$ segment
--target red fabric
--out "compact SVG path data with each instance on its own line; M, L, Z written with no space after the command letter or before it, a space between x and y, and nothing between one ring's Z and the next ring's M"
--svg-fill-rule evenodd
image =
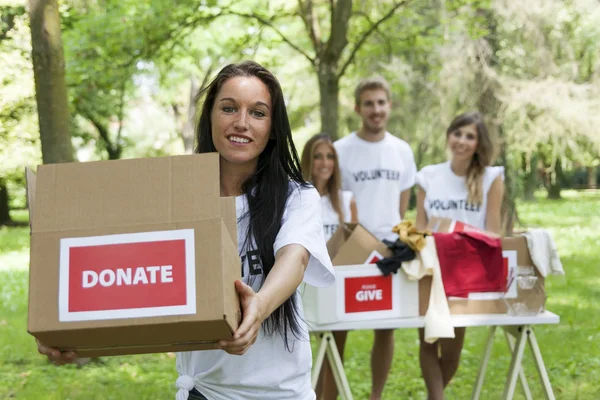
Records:
M501 239L491 237L483 233L469 231L467 232L433 233L440 264L441 273L446 295L467 298L469 293L482 292L506 292L507 274L502 255Z

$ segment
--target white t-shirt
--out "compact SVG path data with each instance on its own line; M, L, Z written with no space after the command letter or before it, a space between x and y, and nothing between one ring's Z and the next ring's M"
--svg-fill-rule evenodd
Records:
M304 334L297 340L291 332L287 334L291 352L286 349L283 336L277 333L269 336L261 329L255 342L243 356L231 355L222 350L212 350L177 353L177 369L181 380L188 381L192 377L195 388L211 400L251 400L278 399L312 400L316 397L311 385L311 369L312 359L309 335L304 319L301 298L296 290L296 296L300 319ZM304 277L305 283L321 287L332 285L335 279L331 262L326 249L321 219L320 197L315 188L300 188L296 183L290 183L290 193L282 220L282 225L273 246L274 253L284 246L291 244L300 244L310 252L310 258ZM246 283L251 282L254 290L258 292L265 276L259 263L253 263L251 269L248 260L255 260L245 246L248 218L239 219L247 212L246 196L237 196L236 201L236 209L238 217L238 248L242 263L242 280Z
M466 177L456 175L452 170L449 162L427 166L420 170L417 175L417 183L426 193L424 207L428 218L435 217L442 217L451 218L471 225L486 230L486 216L488 193L493 182L500 175L504 180L504 167L498 166L490 166L486 167L483 178L483 200L481 205L468 204L468 189L466 183Z
M379 239L395 240L397 236L392 232L392 228L401 222L400 209L400 196L401 192L412 187L415 181L416 167L412 150L406 142L386 132L384 138L377 142L369 142L358 137L355 132L333 143L338 154L344 189L352 192L355 196L358 212L359 222Z
M333 208L329 195L321 196L321 203L323 227L326 242L328 241L338 228L340 221L338 214ZM353 196L352 192L348 191L340 191L341 206L344 217L344 222L351 222L351 211L350 207Z

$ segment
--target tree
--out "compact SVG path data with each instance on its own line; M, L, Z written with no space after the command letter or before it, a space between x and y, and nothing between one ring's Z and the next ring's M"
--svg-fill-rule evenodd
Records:
M523 182L523 199L526 201L535 201L535 192L539 185L538 180L539 169L538 168L538 152L527 153L523 152L521 154L522 163L521 164L521 170L523 175L521 178Z
M31 66L31 35L28 25L28 17L26 8L16 3L12 4L5 4L0 6L0 69L1 73L0 96L0 225L11 224L10 207L24 205L23 174L23 167L27 165L32 166L39 164L41 159L39 152L39 139L37 127L33 77L33 72Z
M407 4L407 1L385 2L388 6L382 14L374 11L378 7L373 7L369 10L358 13L353 13L353 0L330 0L328 10L323 10L319 3L312 0L298 0L298 7L290 14L301 19L305 30L305 34L309 39L309 45L298 39L293 40L276 24L276 20L289 16L289 12L283 11L269 15L256 11L251 12L231 10L227 12L242 17L256 19L260 24L270 27L281 39L309 62L317 76L320 98L321 131L326 132L334 138L338 138L340 80L354 61L356 55L372 34L380 29L383 24L393 16L398 9ZM352 19L358 20L362 16L367 22L366 26L358 22L352 26Z
M29 4L32 44L32 57L34 73L43 162L48 163L70 162L74 161L70 130L70 116L65 78L65 64L61 36L60 18L58 10L57 0L30 0Z
M5 179L0 176L0 226L10 224L12 221L10 215L8 191Z
M215 73L223 66L230 63L242 53L249 58L254 58L262 42L262 29L254 26L239 27L240 18L233 16L223 16L218 19L205 25L204 29L197 29L189 33L171 46L168 54L154 56L153 62L159 81L160 89L154 97L162 105L169 110L175 122L174 126L177 135L182 141L185 153L191 153L194 147L195 135L195 129L199 96L213 78Z
M536 0L530 2L530 6L524 9L515 2L494 2L494 12L499 20L499 35L503 38L496 54L502 67L497 69L501 90L499 95L506 106L503 115L507 128L507 135L514 148L525 153L530 159L537 152L547 178L548 198L559 198L563 172L562 167L572 160L593 167L600 154L600 138L597 128L600 123L600 88L598 84L600 52L597 44L600 40L600 17L597 0L576 0L569 2L554 0Z
M208 42L190 43L189 37L202 30L221 13L212 8L214 1L181 0L175 4L160 2L140 2L136 0L110 0L102 2L70 3L65 12L65 46L68 63L67 67L67 82L72 95L71 100L72 109L76 117L74 134L85 142L95 143L100 158L119 159L129 143L128 130L123 128L130 107L153 95L147 92L171 92L181 88L182 81L168 80L173 87L159 87L163 67L177 65L187 55L180 48L191 44L191 53L198 53L194 47L212 48ZM193 112L189 119L184 105L168 102L166 109L176 116L176 131L182 137L186 152L192 151L193 133L188 127L193 124ZM185 75L185 82L195 81L196 76ZM165 67L165 75L173 74L173 70ZM163 93L159 93L157 97L162 101ZM187 100L196 94L191 93Z
M208 85L210 77L213 72L213 64L210 64L207 68L201 83L194 77L190 77L189 82L189 95L187 99L187 104L183 105L175 101L171 101L171 105L176 123L178 133L183 142L184 148L184 152L188 154L192 153L194 148L197 98L200 94Z

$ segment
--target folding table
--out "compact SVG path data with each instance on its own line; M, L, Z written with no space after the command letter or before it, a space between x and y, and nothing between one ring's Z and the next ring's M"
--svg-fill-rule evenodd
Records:
M475 314L453 315L452 319L454 327L466 327L489 326L489 331L474 386L471 398L475 400L480 398L486 371L494 341L494 335L498 327L502 327L512 353L510 366L506 380L502 399L508 400L513 398L517 381L519 377L526 399L531 400L532 396L530 391L521 365L526 346L529 344L543 389L547 400L555 400L554 395L537 340L535 336L533 327L537 325L558 324L560 320L559 315L546 311L534 316L512 316L504 314ZM424 328L424 317L415 317L405 318L342 322L321 325L309 324L309 331L317 337L317 352L312 371L312 383L315 388L324 361L327 354L337 387L342 400L349 400L353 399L341 359L332 334L333 331L344 330L405 329Z

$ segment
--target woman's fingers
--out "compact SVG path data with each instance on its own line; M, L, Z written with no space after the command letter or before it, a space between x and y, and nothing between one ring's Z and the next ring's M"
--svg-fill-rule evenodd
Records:
M240 297L240 301L243 309L243 319L240 325L234 334L232 340L225 340L218 342L217 347L231 354L241 355L245 353L251 345L255 343L262 323L260 316L260 300L258 295L252 288L238 279L235 283L236 289Z
M73 362L77 357L77 353L72 351L68 351L62 352L58 349L47 346L38 340L36 339L37 344L39 353L48 357L49 360L56 365L62 365Z
M231 354L235 354L240 355L245 353L249 348L249 347L255 343L258 335L258 329L253 328L243 336L229 341L220 341L217 347Z

